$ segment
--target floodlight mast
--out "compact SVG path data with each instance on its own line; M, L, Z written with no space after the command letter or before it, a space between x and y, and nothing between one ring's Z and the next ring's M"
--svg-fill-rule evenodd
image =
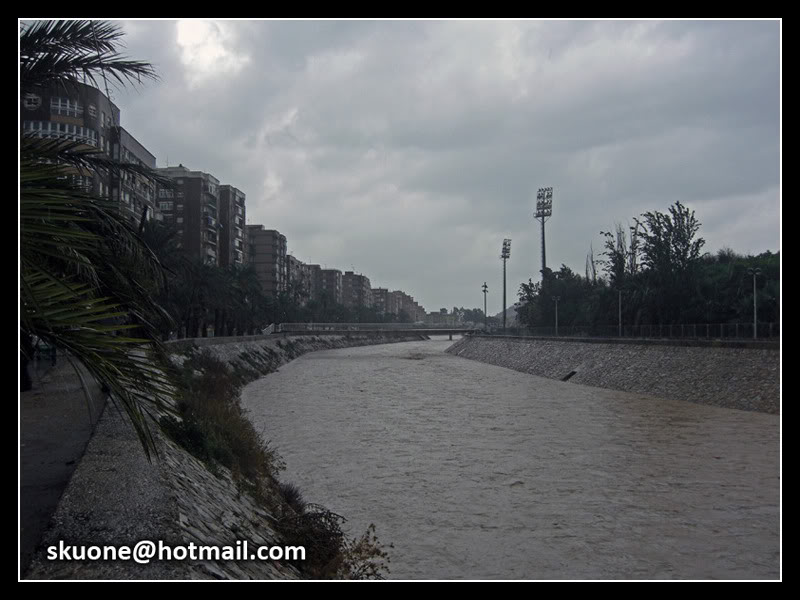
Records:
M506 330L506 262L510 257L510 251L511 239L506 238L503 242L501 254L501 258L503 262L503 329Z
M538 188L537 195L536 211L533 217L541 222L541 255L542 267L541 271L543 279L546 268L546 254L545 231L545 223L552 214L553 187Z
M488 333L488 326L487 305L487 297L488 287L486 282L483 283L482 289L484 296L484 333Z

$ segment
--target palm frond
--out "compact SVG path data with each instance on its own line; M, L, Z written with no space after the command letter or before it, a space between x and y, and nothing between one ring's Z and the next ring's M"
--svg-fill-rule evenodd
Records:
M24 272L21 294L22 327L24 331L60 348L83 364L92 375L110 389L113 400L121 403L130 418L148 456L155 449L145 416L160 410L170 410L172 390L169 371L155 366L154 358L165 353L160 343L148 336L128 335L142 328L140 323L129 323L130 311L128 306L110 297L98 297L94 287L83 283L57 279L45 270L29 266Z
M76 21L42 21L23 27L20 37L20 85L23 92L55 84L67 87L87 81L99 88L97 78L104 76L120 86L130 83L139 83L144 79L158 79L153 66L145 61L130 60L118 53L117 48L122 32L120 26L113 23L80 20Z

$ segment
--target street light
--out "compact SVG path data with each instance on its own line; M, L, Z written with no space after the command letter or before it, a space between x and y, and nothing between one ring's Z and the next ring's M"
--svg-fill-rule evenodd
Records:
M558 296L553 296L553 299L555 303L555 336L558 337L558 302L560 297Z
M484 295L484 331L487 332L488 330L488 326L487 303L487 299L488 287L485 281L482 288Z
M753 276L753 304L754 302L753 317L754 326L753 335L753 339L756 340L757 338L757 301L756 278L757 276L761 275L761 269L759 268L753 269L748 269L748 274Z
M510 249L511 239L506 238L503 242L501 256L502 261L503 259L503 329L506 330L506 262L510 257Z

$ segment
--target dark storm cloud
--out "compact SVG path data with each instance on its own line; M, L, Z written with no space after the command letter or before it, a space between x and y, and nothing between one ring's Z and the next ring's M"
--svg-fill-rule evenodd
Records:
M456 305L479 306L484 279L493 291L494 313L499 309L501 239L513 238L508 297L539 268L539 231L532 217L537 187L555 187L554 216L548 224L548 263L556 268L563 262L581 274L589 247L601 248L599 233L649 210L663 210L678 199L697 211L709 251L729 246L742 253L779 249L780 40L778 22L575 22L245 21L203 22L126 21L128 54L155 63L162 79L135 92L116 94L124 125L158 157L160 165L181 163L210 173L248 193L248 221L277 228L287 235L291 252L303 260L342 269L357 268L379 285L406 290L431 310Z

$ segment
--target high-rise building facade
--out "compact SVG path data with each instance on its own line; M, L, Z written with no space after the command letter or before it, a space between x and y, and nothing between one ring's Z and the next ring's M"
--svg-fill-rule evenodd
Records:
M286 282L287 242L286 237L275 230L266 230L263 225L246 225L248 248L248 262L253 265L264 294L273 298L282 292L286 290Z
M219 190L219 219L220 223L219 236L219 265L223 267L246 264L247 260L246 217L246 195L241 191L230 185L220 185Z
M398 315L404 311L412 322L424 321L426 317L424 309L419 303L415 301L413 297L404 292L399 290L395 290L387 294L387 312Z
M366 308L372 306L371 288L370 281L366 276L352 272L354 271L346 271L342 278L342 302L345 306L353 308Z
M299 305L304 306L309 301L311 292L311 273L306 264L290 254L286 257L287 275L286 281L287 289L291 293L293 298Z
M173 226L177 229L179 242L184 251L190 258L202 261L207 264L219 266L219 181L214 176L204 172L191 170L180 164L176 167L168 167L157 169L158 173L172 180L173 187L158 186L158 206L165 224Z
M388 306L388 288L372 288L371 293L373 308L380 314L390 314L390 311L387 310Z
M322 267L318 264L306 264L302 266L305 273L305 278L308 283L308 297L309 301L319 301L322 288Z
M134 219L141 220L143 216L161 218L156 202L157 186L152 180L140 174L123 172L116 182L112 178L112 197L119 200L123 211L127 212ZM121 163L142 166L156 170L156 158L124 128L118 127L119 140L112 143L113 154Z
M325 294L337 304L341 304L343 300L342 291L342 273L340 270L332 269L321 269L321 284L320 295Z
M155 157L125 129L120 126L120 110L104 93L90 85L77 83L66 86L44 88L25 94L21 99L21 127L24 134L43 138L60 139L70 142L75 142L100 151L102 157L122 163L133 163L155 168L156 164ZM154 182L143 176L123 172L120 177L112 172L103 173L93 172L89 177L76 170L74 177L95 195L118 200L124 215L137 222L145 213L148 219L158 215Z

